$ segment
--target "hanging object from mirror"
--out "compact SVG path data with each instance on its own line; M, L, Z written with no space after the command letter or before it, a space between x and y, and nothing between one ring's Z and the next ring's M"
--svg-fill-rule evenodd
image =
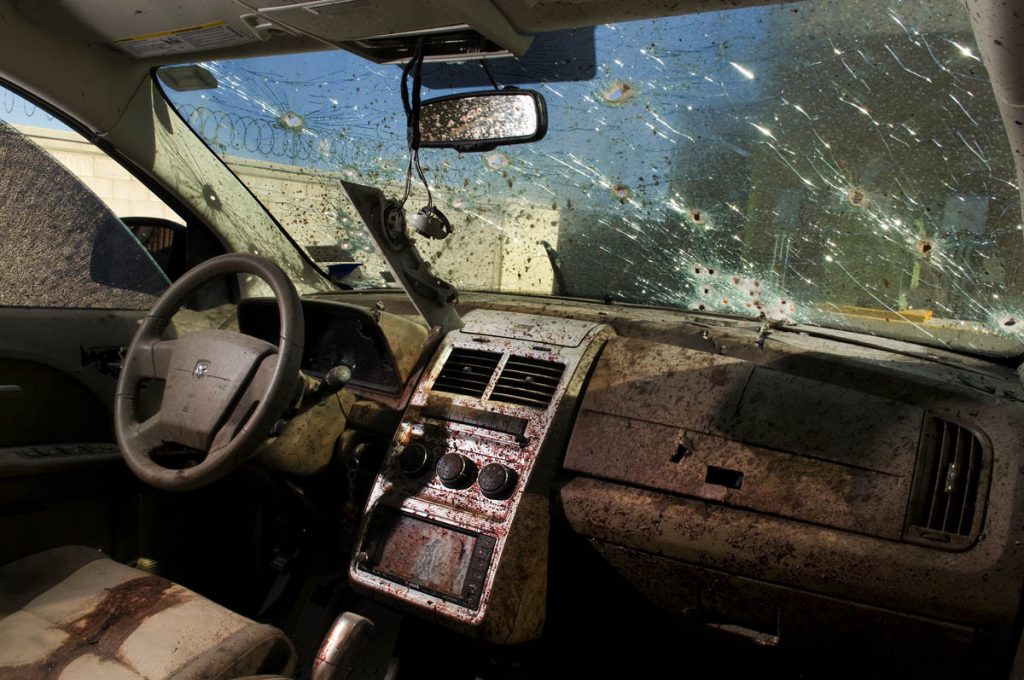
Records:
M431 239L445 239L452 231L452 227L447 217L436 206L428 205L409 216L407 222L418 234Z
M404 220L421 236L438 240L446 238L453 230L450 220L434 204L431 190L420 163L419 152L420 147L450 148L465 152L490 150L501 144L514 144L535 141L544 137L547 129L546 105L542 95L534 91L500 87L482 63L496 90L446 96L421 102L423 51L423 42L421 38L417 43L411 59L403 68L401 83L401 97L407 120L409 159L405 176L404 193L399 205L403 212L411 192L414 172L422 183L427 195L427 204Z
M419 149L421 145L420 124L422 107L420 102L421 82L421 71L423 59L422 40L418 40L412 60L403 68L401 88L402 101L407 117L409 152L409 160L406 173L404 194L400 206L403 208L411 193L414 169L427 194L427 205L403 220L422 236L433 239L445 239L452 231L452 227L446 216L434 205L431 189L420 164ZM411 91L409 85L410 75L412 79Z

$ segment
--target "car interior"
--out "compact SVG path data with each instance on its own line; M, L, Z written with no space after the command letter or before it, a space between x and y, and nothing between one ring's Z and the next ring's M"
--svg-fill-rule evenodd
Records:
M867 34L860 11L830 0L312 0L0 0L0 122L0 678L521 678L763 673L787 677L1024 677L1024 240L1024 4L1002 0L866 0L884 31L872 51L840 45L842 33ZM695 135L684 159L710 188L702 203L667 197L673 233L778 255L784 208L802 191L800 239L828 242L813 267L847 264L839 276L856 296L804 305L756 267L677 255L649 214L651 198L580 161L623 114L648 121L608 163L645 174L649 192L672 163L644 150ZM737 87L769 80L714 34L688 34L678 27L716 22L762 38L751 49L770 63L787 59L773 25L833 58L843 86L815 85L817 58L791 65L793 84L771 100L793 115L792 92L839 101L804 117L816 126L786 147L783 118L735 118L749 146L682 127L689 90L660 79L684 75L727 106L756 111ZM182 219L115 213L86 181L3 103L15 100L84 138ZM844 147L853 166L876 145L889 164L865 162L855 186L836 181L848 161L820 154L803 166L799 143L841 151L823 123L833 115L864 122L873 140ZM615 67L600 45L617 34L644 75L604 88L554 72L515 79L537 54L606 85ZM709 147L791 187L767 199L704 153ZM902 128L854 93L873 93L868 68L886 69L900 105ZM574 205L531 165L560 168L559 182L596 188L610 207L602 214ZM321 115L274 112L260 128L272 81L289 98L309 86ZM862 264L837 246L868 213L873 236ZM316 242L307 230L332 219L367 236ZM898 246L906 284L866 278ZM504 191L544 195L531 209L496 208ZM722 235L725 217L754 221L758 213L766 241L748 230ZM702 74L697 44L736 82ZM339 132L332 110L348 107L367 117ZM923 154L899 168L891 190L874 190L895 160ZM360 76L327 82L334 54ZM287 75L295 63L324 65L304 84ZM281 178L305 174L322 183L321 196ZM289 216L276 211L282 195L298 206L330 205ZM983 225L933 236L952 216ZM778 259L810 286L810 264ZM935 172L931 204L913 173ZM564 151L529 154L560 137L573 140ZM755 196L742 203L715 199L717 190ZM502 284L472 284L484 269ZM508 244L531 248L520 262ZM365 141L368 156L344 155ZM940 77L963 86L940 92ZM683 297L665 291L685 279Z

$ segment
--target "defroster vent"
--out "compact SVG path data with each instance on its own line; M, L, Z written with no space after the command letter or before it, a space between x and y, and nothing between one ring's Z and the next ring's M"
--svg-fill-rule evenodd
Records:
M565 370L564 364L513 355L509 357L490 396L491 400L545 409L550 403Z
M915 538L937 540L962 544L965 537L973 537L976 532L976 521L981 515L980 490L985 458L981 440L974 432L956 423L938 418L929 418L922 441L909 515L909 534Z
M482 397L499 362L503 355L499 353L456 347L451 352L433 385L433 390L478 398Z

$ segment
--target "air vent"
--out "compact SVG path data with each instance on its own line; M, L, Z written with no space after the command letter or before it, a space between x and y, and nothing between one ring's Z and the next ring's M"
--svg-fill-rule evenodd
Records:
M949 542L959 537L972 537L975 532L975 521L979 513L979 490L984 460L982 443L976 434L959 424L937 418L930 418L923 437L909 516L910 533L919 538Z
M502 356L502 354L457 347L451 352L433 386L433 390L479 398L483 395Z
M558 363L511 355L502 371L489 400L541 408L545 408L549 405L566 367Z

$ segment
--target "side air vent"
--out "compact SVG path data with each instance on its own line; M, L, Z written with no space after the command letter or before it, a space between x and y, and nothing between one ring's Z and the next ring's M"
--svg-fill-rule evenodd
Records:
M433 386L433 390L480 398L486 389L502 356L498 353L456 347L451 352Z
M908 538L949 543L951 547L961 547L976 535L981 515L980 491L985 465L984 449L978 436L970 430L956 423L937 418L929 418L922 440L908 520Z
M489 400L540 408L546 408L550 403L565 370L563 364L517 356L510 356L502 371Z

